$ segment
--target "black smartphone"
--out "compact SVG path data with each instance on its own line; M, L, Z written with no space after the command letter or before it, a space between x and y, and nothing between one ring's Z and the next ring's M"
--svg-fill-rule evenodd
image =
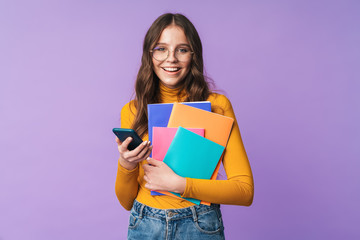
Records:
M121 142L125 141L126 139L126 138L130 137L133 139L128 146L128 150L133 150L143 142L141 138L138 135L133 129L121 128L113 128L113 130L114 134L118 137Z

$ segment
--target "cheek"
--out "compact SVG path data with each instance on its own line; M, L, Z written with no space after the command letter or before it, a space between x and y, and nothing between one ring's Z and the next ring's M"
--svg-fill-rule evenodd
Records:
M152 62L152 69L155 70L156 66L157 66L155 61L153 59Z
M152 68L155 73L157 73L159 71L157 66L153 66Z
M160 73L160 69L159 65L155 62L154 61L153 59L152 64L152 68L156 75L158 75Z
M185 72L185 74L188 74L190 72L191 68L191 64L190 63L184 66L184 69L186 69Z

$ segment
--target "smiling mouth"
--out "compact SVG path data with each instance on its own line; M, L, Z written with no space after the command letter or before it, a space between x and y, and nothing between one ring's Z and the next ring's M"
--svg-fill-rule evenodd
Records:
M161 68L165 71L168 72L172 72L172 73L180 71L181 68L174 67L176 68Z

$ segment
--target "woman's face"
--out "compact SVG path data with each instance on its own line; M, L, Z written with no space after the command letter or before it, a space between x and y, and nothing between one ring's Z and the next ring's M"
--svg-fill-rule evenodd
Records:
M175 25L170 25L163 30L157 44L156 44L155 48L165 49L169 49L169 55L165 60L161 61L152 58L153 65L153 69L156 74L160 80L166 87L171 88L176 88L181 86L183 80L188 73L190 69L191 57L190 57L184 61L184 59L179 59L183 61L180 61L175 57L175 50L178 49L182 52L186 51L186 49L190 50L190 46L186 36L183 30L179 27Z

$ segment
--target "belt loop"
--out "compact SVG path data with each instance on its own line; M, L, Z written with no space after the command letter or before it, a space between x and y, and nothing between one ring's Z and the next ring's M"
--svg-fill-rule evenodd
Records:
M141 207L139 213L139 218L142 219L144 209L145 205L141 203Z
M192 212L194 221L197 222L198 218L197 220L197 214L195 209L194 206L190 206L190 208Z

